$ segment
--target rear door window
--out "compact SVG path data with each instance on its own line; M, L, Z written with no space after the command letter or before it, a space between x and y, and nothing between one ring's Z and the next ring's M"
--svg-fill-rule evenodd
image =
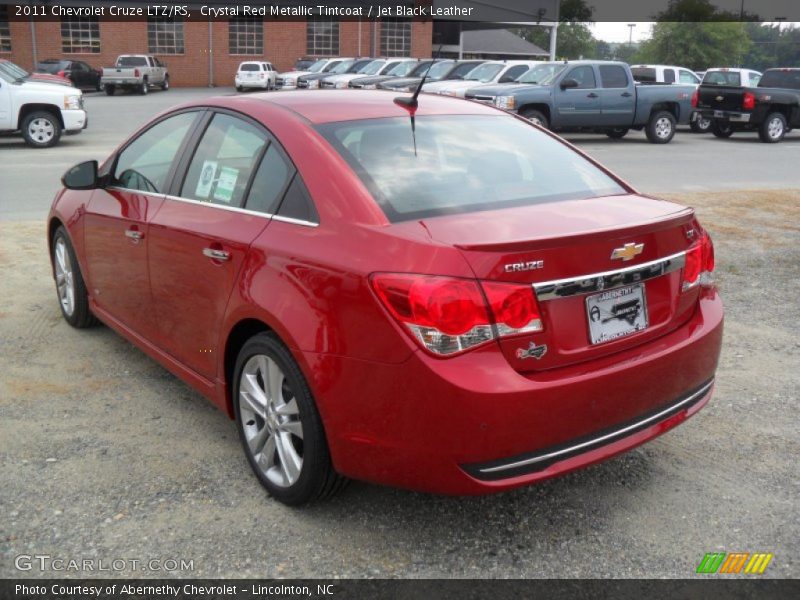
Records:
M599 67L603 88L626 88L628 85L628 79L626 71L622 66L616 65L602 65Z
M256 126L242 119L227 114L217 113L206 129L189 166L180 195L185 198L232 207L241 207L249 182L267 144L266 134Z
M665 69L664 72L664 82L667 83L674 83L676 79L675 76L675 71L672 69Z

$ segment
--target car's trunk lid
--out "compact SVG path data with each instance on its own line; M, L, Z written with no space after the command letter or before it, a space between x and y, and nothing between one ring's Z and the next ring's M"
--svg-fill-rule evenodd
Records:
M683 253L700 234L692 210L674 203L633 195L623 195L600 198L548 203L488 212L477 212L425 219L422 224L434 240L456 246L461 251L477 277L482 280L532 284L536 290L545 331L500 339L500 346L513 367L522 372L548 369L580 362L622 350L655 338L672 330L689 318L696 302L697 292L681 293ZM615 250L620 257L612 258Z
M698 108L729 111L741 111L744 92L743 87L716 85L702 84L698 89Z

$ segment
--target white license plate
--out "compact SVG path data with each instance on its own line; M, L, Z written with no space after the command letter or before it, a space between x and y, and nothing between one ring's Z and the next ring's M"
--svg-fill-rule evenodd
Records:
M599 293L586 297L586 305L591 343L597 344L606 342L632 334L647 328L648 322L644 284L636 284Z
M723 118L725 115L726 114L722 111L716 110L714 112L714 117L717 118Z

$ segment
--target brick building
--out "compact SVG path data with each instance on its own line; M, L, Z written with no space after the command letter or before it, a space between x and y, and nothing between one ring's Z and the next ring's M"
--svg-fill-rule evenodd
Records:
M68 17L41 19L14 16L12 6L0 5L0 58L6 58L31 71L36 62L46 59L68 59L81 60L96 68L113 65L118 54L135 53L153 54L167 64L173 86L232 85L234 74L240 61L260 59L271 61L279 71L290 70L297 58L303 56L401 56L426 57L432 55L432 25L431 20L389 19L378 21L360 21L316 18L305 20L281 20L253 17L207 20L199 16L183 19L144 18L124 21L101 17Z

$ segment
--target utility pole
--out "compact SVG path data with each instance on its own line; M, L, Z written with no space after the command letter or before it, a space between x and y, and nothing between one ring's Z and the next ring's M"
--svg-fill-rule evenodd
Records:
M636 26L636 24L634 23L630 23L627 25L629 29L629 46L633 45L632 44L632 36L633 30Z

